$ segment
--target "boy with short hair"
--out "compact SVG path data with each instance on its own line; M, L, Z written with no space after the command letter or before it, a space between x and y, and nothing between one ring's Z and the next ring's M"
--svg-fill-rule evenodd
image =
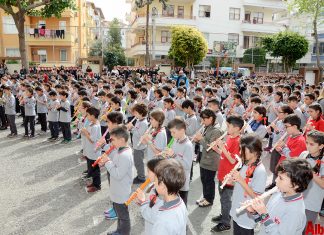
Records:
M48 93L50 99L48 103L47 104L48 112L48 116L49 128L51 133L51 137L47 140L51 141L55 141L58 139L59 135L59 112L57 108L59 107L60 103L57 98L57 93L54 91L50 91L49 94Z
M232 203L233 185L226 184L222 190L220 187L225 177L234 167L237 162L235 155L240 155L240 138L241 130L244 125L244 121L242 117L234 116L229 116L226 121L228 137L225 144L222 140L217 140L214 149L217 153L221 154L217 176L219 181L218 186L218 190L220 195L221 209L221 215L212 218L212 222L220 222L210 230L213 232L221 232L225 231L230 230L231 226L230 211Z
M101 133L100 124L98 120L99 115L100 111L95 107L91 107L86 110L87 115L87 119L88 119L90 124L86 126L81 129L81 134L85 137L85 141L83 150L83 154L87 160L87 171L89 176L92 177L92 184L87 185L87 191L92 193L97 191L101 189L101 181L99 164L92 168L92 165L97 159L101 154L101 150L96 148L96 144L101 137Z
M40 87L36 87L35 90L37 94L36 99L37 103L37 107L38 121L40 122L41 126L41 133L44 134L46 133L47 129L47 124L46 115L48 111L47 106L47 98L42 88Z
M186 235L186 228L188 217L187 209L183 201L178 195L179 190L185 185L186 180L185 171L181 163L174 159L165 159L160 161L154 169L155 176L154 185L157 192L164 202L164 203L159 209L155 217L152 229L152 234L157 235ZM145 196L139 199L144 206L145 202Z
M172 98L168 97L166 98L164 98L164 106L165 118L163 126L165 126L166 127L170 121L174 119L176 116L176 114L174 108L174 102Z
M133 114L137 120L134 126L132 122L130 122L126 125L128 130L130 130L132 139L134 156L134 161L135 167L137 171L137 176L133 179L133 184L139 184L144 182L145 180L144 158L144 154L147 147L147 146L142 143L140 143L141 137L144 135L148 128L148 124L147 119L148 110L146 105L142 103L138 104L135 104L131 110Z
M288 102L288 106L293 109L295 114L299 117L301 122L300 127L302 129L303 129L305 125L307 120L306 119L301 110L298 106L299 102L297 97L295 96L289 96L287 102Z
M117 150L118 148L117 156L112 159L107 156L107 161L105 165L110 175L110 197L113 202L113 207L117 214L118 218L118 223L116 231L107 235L111 235L118 234L129 235L131 226L128 208L125 204L129 197L131 192L132 181L133 173L133 164L134 166L132 150L127 144L129 138L129 134L127 130L123 127L117 127L110 132L111 139L111 143Z
M189 189L190 174L192 166L192 162L194 153L194 151L192 143L186 135L186 124L181 118L176 118L170 122L169 121L168 128L171 132L171 136L176 140L173 144L170 149L167 149L167 154L168 156L177 160L181 163L185 171L186 181L183 187L179 191L179 195L187 206L187 202Z
M297 158L304 151L306 151L306 144L305 139L303 135L300 131L301 120L300 119L296 114L290 114L283 120L288 136L286 143L284 141L278 142L278 146L276 148L277 151L282 154L281 161L285 158Z
M194 104L191 100L187 99L182 104L182 108L186 115L187 116L185 120L186 126L186 135L189 137L195 136L194 135L199 128L199 124L197 118L195 114L195 109Z
M185 99L184 95L185 97L185 89L182 87L178 87L177 90L176 96L174 101L175 107L175 112L177 116L179 116L184 117L185 115L185 114L182 108L182 103L183 103Z
M302 235L306 224L305 206L302 193L302 192L306 190L313 177L312 169L307 161L303 159L288 159L282 162L281 162L277 169L278 171L278 176L276 180L276 184L279 190L279 192L273 194L267 204L267 206L259 199L254 199L252 202L252 206L247 209L254 215L256 221L261 221L261 229L259 234L291 234Z
M15 122L16 110L16 100L14 96L11 91L11 88L8 86L4 86L3 88L5 95L4 94L5 113L7 117L9 124L11 133L7 136L7 137L11 138L17 136L17 130Z
M24 104L25 116L24 121L25 133L24 137L33 138L35 137L35 127L36 105L36 101L33 95L33 89L30 87L28 87L25 92L25 97L22 102ZM31 134L29 136L28 124L29 122Z
M68 100L67 101L68 95L69 94L65 91L61 91L60 94L60 99L61 99L59 107L56 109L59 110L59 121L61 128L63 136L63 139L61 143L66 144L70 143L72 138L71 133L70 123L71 121L71 115L70 104Z

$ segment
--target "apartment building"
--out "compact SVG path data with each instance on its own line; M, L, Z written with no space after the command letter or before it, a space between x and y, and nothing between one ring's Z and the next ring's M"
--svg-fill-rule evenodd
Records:
M169 6L167 10L163 10L161 4L156 0L150 7L150 28L149 32L150 48L150 52L154 58L159 59L166 58L170 45L171 36L170 29L171 25L188 25L196 27L201 31L207 40L209 49L208 56L214 56L217 45L222 42L231 42L235 43L234 57L238 59L242 58L245 50L256 46L261 36L267 34L273 34L285 29L285 25L274 20L274 15L278 12L286 11L286 6L282 0L229 0L220 2L211 0L192 0L168 1ZM145 45L145 24L146 8L136 9L135 0L125 0L132 5L132 11L128 17L130 30L129 31L130 35L127 44L127 56L135 58L135 65L144 65Z
M26 16L25 32L27 55L28 61L45 66L61 65L72 66L76 64L79 58L87 57L91 41L101 36L99 31L100 23L104 20L104 16L100 8L96 8L93 3L82 0L76 0L77 11L67 10L63 12L61 18L52 17L45 19L38 17ZM11 16L7 15L0 9L0 57L20 57L17 29Z
M313 25L312 18L307 15L285 14L281 13L276 16L276 20L281 22L285 22L289 26L289 30L296 32L306 37L309 43L309 49L307 54L301 59L296 62L301 65L310 66L317 66L316 47L315 40L313 34L314 33L313 29ZM320 61L322 65L324 62L324 24L319 23L317 28L318 32L318 36L320 45L319 47L320 55ZM318 22L324 22L324 15L321 15Z
M176 25L188 25L197 27L197 22L193 10L195 0L172 0L168 1L168 8L164 10L158 0L155 0L150 6L150 12L151 10L149 25L150 29L148 33L150 44L150 51L153 55L153 59L163 59L167 58L168 51L170 47L171 39L171 26ZM135 62L135 65L144 65L145 61L145 38L146 16L146 7L136 9L135 0L127 0L128 3L131 3L131 12L128 16L130 30L128 30L126 40L126 51L127 57L134 58Z

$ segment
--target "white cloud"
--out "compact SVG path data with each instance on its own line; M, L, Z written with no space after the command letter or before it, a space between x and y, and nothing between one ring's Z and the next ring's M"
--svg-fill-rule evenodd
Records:
M113 18L117 18L125 22L125 14L128 12L130 12L130 4L126 4L126 1L124 0L93 0L96 6L101 8L104 14L106 20L112 20Z

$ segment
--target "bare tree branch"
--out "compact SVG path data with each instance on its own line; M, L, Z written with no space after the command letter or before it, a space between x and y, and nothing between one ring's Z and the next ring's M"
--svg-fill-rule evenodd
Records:
M11 15L14 15L15 14L11 6L9 5L0 5L0 9L1 8L5 11Z

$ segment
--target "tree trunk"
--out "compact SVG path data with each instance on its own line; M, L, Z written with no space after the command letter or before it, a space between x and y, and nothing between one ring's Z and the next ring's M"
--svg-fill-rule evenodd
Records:
M149 35L148 37L149 31L149 6L151 5L147 4L146 5L146 33L145 31L146 35L145 34L146 38L146 49L145 60L145 64L146 66L150 66L150 62L149 47Z
M323 72L323 68L320 63L320 43L318 37L317 23L318 15L318 9L319 11L318 7L314 16L313 23L314 37L315 41L316 55L317 67L319 70L319 80L315 81L317 82L321 82L322 80Z
M27 70L28 72L29 66L27 59L26 45L25 38L25 30L24 25L25 21L25 17L24 13L20 12L18 12L14 15L12 15L16 26L18 31L19 44L19 48L21 59L21 63Z

